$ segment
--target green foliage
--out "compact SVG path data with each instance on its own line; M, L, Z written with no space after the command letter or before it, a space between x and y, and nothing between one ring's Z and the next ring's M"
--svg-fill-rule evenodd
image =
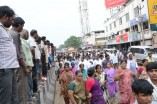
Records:
M62 48L67 48L71 47L76 48L80 48L82 43L82 39L79 37L74 36L70 36L64 43L64 46L63 43L61 46L60 44L59 50L64 49Z

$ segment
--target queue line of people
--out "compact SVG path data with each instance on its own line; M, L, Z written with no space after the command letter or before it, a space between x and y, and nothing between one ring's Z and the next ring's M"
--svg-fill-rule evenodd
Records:
M37 30L34 29L30 31L30 36L28 30L24 29L23 28L25 24L25 20L20 17L15 17L16 14L15 14L14 10L7 6L0 6L0 104L36 104L37 102L37 98L38 92L40 92L46 80L47 74L47 70L49 70L52 64L52 60L53 60L52 56L54 56L54 48L53 44L48 41L45 36L41 37L38 34Z

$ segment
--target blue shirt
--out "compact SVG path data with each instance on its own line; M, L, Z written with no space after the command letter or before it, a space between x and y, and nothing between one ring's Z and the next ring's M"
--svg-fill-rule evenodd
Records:
M84 68L83 72L81 69L81 71L83 75L83 80L86 80L87 78L87 72Z

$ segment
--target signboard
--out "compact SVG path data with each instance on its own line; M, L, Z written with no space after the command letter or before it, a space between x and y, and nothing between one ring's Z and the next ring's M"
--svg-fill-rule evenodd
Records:
M148 0L148 4L149 18L150 24L157 24L157 0Z
M126 32L125 34L116 36L116 41L117 43L121 42L125 42L128 41L128 34Z
M120 41L121 36L119 35L120 36L116 36L116 42L119 43Z
M105 0L105 4L106 8L112 8L126 3L126 0Z
M123 37L123 41L128 41L128 34L126 33L122 35Z

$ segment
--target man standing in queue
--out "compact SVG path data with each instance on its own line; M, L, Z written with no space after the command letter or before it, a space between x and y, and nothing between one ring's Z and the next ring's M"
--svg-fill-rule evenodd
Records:
M28 68L25 62L25 59L24 54L22 48L22 46L20 38L20 33L23 29L25 22L21 17L16 17L14 20L13 25L12 23L12 28L9 32L11 35L13 39L13 41L16 47L17 54L17 58L19 62L20 66L20 68L18 68L16 72L17 76L17 86L19 98L19 103L21 104L25 104L27 101L27 83L26 85L27 81L27 74L29 74L31 70L31 69Z

